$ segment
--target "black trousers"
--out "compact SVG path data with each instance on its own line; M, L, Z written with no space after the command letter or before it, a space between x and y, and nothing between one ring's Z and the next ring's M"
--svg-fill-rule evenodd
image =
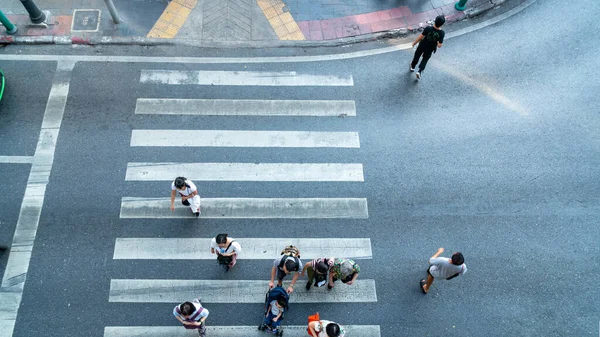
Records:
M419 65L419 72L423 72L426 66L428 61L432 55L433 51L433 50L428 49L424 48L420 43L415 52L413 59L411 63L411 68L415 68L421 57L422 55L422 59Z

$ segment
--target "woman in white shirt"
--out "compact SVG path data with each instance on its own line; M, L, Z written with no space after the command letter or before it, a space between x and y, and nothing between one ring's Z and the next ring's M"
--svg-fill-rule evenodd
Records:
M220 234L211 240L210 246L210 250L211 254L216 254L218 263L224 266L226 272L227 271L236 264L237 257L238 253L242 250L241 245L236 241L228 236L228 234Z
M175 208L174 203L176 193L179 193L182 199L182 204L189 207L196 217L199 217L201 212L200 207L200 197L198 193L197 189L194 183L184 177L178 177L172 182L171 189L172 189L171 196L171 200L170 207L173 212Z
M336 323L330 321L324 320L316 320L318 321L313 321L308 324L308 329L310 334L314 337L344 337L345 333L344 329Z

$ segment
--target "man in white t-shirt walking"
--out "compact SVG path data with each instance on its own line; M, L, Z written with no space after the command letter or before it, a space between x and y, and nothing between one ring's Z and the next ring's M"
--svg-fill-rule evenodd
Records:
M187 179L184 177L177 177L172 183L171 187L172 191L171 194L171 198L170 207L173 212L175 208L174 202L176 193L180 193L182 200L182 204L189 207L196 217L199 217L201 212L200 209L200 197L197 190L196 185L192 181Z
M420 282L420 286L423 293L427 294L434 279L444 279L449 280L457 276L464 274L467 270L462 253L458 252L454 253L451 258L443 258L437 257L444 252L444 248L439 248L436 254L433 255L429 260L430 265L427 271L428 275L427 280L423 279Z

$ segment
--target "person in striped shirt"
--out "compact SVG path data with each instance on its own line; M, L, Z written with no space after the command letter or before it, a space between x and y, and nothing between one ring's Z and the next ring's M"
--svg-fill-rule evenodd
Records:
M206 329L205 322L210 312L205 308L203 308L201 304L199 298L190 302L188 301L176 306L173 311L173 314L177 320L181 322L186 329L197 329L200 337L206 337Z
M340 279L344 284L352 285L357 278L360 272L360 268L357 263L350 259L340 258L336 258L331 268L329 273L329 277L328 290L331 290L334 286L334 282Z
M310 290L313 280L315 280L315 286L323 286L327 279L327 275L330 269L334 263L334 258L316 258L311 261L306 263L302 271L301 276L304 276L305 272L308 274L308 281L306 285L306 290Z

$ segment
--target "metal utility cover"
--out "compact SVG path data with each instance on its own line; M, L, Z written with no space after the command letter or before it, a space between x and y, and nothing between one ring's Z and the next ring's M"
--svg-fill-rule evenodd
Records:
M97 9L78 9L73 11L73 16L71 32L95 32L99 30L100 17L101 11Z

